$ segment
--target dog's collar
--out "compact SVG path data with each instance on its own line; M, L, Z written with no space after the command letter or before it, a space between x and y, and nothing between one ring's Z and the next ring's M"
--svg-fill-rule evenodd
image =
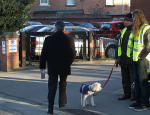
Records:
M89 90L93 92L94 92L91 87L92 86L89 86Z

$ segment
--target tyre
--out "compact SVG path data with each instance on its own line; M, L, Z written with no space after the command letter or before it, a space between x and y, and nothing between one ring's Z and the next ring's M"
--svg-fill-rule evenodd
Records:
M109 58L115 58L116 52L116 47L114 46L108 46L105 52L106 57Z

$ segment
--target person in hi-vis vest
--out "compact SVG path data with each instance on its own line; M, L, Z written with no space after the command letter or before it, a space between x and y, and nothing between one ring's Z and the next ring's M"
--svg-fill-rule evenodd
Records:
M133 51L133 66L134 72L135 86L135 90L136 102L131 104L129 107L131 109L135 109L133 110L140 111L147 110L149 107L149 103L148 86L148 77L147 75L149 71L150 52L150 27L148 24L148 22L145 17L143 12L141 10L137 9L131 12L133 19L133 41L127 45L129 46L127 47L133 47L131 48Z
M134 96L131 96L131 85L133 81L133 71L132 56L128 57L127 54L127 50L128 40L133 36L132 29L133 20L132 19L132 15L133 14L129 13L125 15L124 19L126 27L122 30L120 39L118 41L118 49L116 53L116 56L115 63L119 63L120 67L121 67L122 83L124 95L122 97L118 98L118 100L122 100L131 99L132 102L134 100Z

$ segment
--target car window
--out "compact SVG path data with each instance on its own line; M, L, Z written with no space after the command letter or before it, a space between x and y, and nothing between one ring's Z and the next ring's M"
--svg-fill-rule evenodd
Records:
M94 26L92 24L88 23L81 23L78 25L83 27L90 28L94 28Z
M115 25L117 29L123 29L124 28L124 24L122 23L117 24Z
M39 26L37 27L36 27L30 30L30 32L36 32L45 26Z
M102 24L101 29L102 30L110 30L111 24Z
M38 26L28 26L26 27L22 29L21 28L21 32L29 31L30 30Z
M81 26L79 24L75 23L72 24L75 26Z
M42 23L38 22L27 21L26 23L25 21L25 25L42 25Z
M100 25L95 23L93 23L91 24L97 28L100 28Z
M70 28L65 28L65 31L70 31L68 32L74 31Z
M82 29L73 29L73 31L86 31L88 30Z
M65 23L65 26L73 26L73 24L69 23Z
M51 27L43 27L45 28L41 28L41 29L37 31L40 32L51 32L49 31L53 28Z
M51 22L50 25L55 25L55 22Z

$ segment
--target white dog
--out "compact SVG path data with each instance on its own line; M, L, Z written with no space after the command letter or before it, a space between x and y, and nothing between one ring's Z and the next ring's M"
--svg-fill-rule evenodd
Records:
M95 106L94 99L93 95L94 95L95 92L100 92L98 91L102 90L101 85L100 83L96 82L95 83L91 85L85 84L85 83L81 85L80 89L81 97L81 106L84 107L89 104L88 99L90 96L91 98L91 102L92 106Z

